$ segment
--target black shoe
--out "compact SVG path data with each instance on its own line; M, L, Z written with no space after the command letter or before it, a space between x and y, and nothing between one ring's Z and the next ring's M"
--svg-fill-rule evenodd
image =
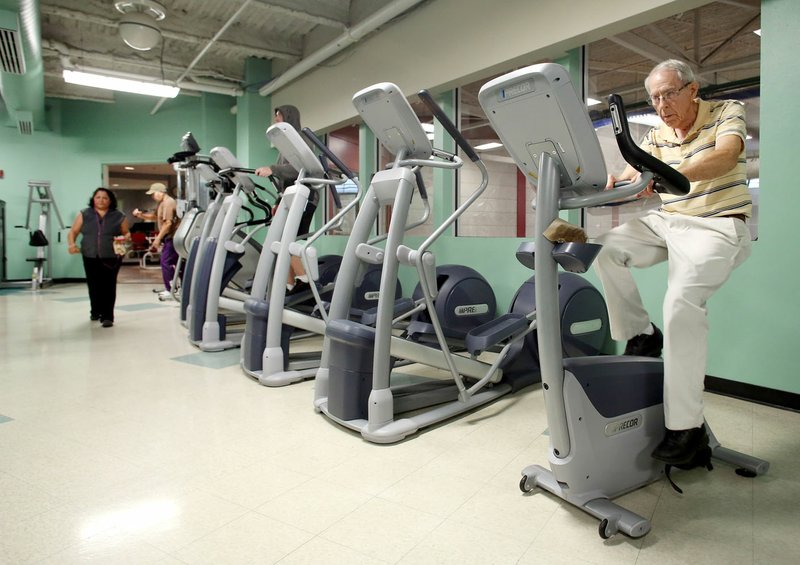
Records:
M705 454L709 447L709 438L704 425L699 427L686 430L667 430L664 438L651 454L653 458L668 464L678 466L687 465L697 459L698 452Z
M657 358L661 356L663 345L663 333L653 324L651 324L655 332L652 335L640 334L629 340L624 351L624 355L635 356L644 356Z
M112 327L113 325L113 321L111 320L106 319L102 320L102 327L107 328Z
M97 321L101 320L101 319L100 315L91 314L90 316L90 320L93 321Z
M311 284L297 280L294 286L291 290L287 290L287 295L293 295L305 292L310 290L310 285Z

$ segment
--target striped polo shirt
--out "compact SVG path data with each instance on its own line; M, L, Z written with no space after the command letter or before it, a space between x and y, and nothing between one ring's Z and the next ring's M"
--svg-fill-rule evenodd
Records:
M699 104L698 113L694 124L683 141L679 141L673 129L664 124L650 130L641 144L641 148L679 171L686 165L702 160L709 152L714 150L718 138L725 135L736 135L742 139L742 149L735 167L726 174L714 179L692 182L689 193L683 196L660 194L662 201L662 211L701 217L717 217L742 214L750 218L752 210L752 202L747 186L745 144L746 133L744 105L735 100L707 101L696 99Z

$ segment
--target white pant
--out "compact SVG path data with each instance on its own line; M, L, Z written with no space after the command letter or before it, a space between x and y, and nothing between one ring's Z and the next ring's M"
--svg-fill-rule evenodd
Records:
M650 322L629 267L649 267L668 259L668 284L663 306L664 334L664 393L665 421L667 429L682 430L700 426L703 422L703 389L706 366L708 325L706 303L712 295L729 277L733 270L750 255L750 234L745 222L731 218L701 218L653 211L616 227L597 239L603 246L594 264L603 285L608 306L612 338L619 341L626 341L643 332Z

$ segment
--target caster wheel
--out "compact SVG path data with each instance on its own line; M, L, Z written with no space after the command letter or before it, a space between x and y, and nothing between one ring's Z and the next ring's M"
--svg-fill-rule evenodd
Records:
M748 478L753 478L757 476L756 472L749 469L743 468L739 468L735 470L735 473L740 476Z
M532 487L527 484L528 477L524 474L521 480L520 479L519 487L522 492L525 493L531 492L532 488Z
M602 539L609 539L612 537L611 534L607 533L607 529L609 522L607 518L601 521L599 525L599 534Z

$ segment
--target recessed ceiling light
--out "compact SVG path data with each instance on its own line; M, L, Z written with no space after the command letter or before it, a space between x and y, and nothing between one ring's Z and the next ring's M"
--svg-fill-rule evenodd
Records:
M662 122L656 114L648 113L644 114L634 115L628 116L628 122L640 124L652 127L660 126Z
M124 166L124 170L127 170L131 171L136 169L132 166Z
M489 142L487 143L475 146L474 149L483 151L498 148L503 146L503 144L502 143L494 142Z

